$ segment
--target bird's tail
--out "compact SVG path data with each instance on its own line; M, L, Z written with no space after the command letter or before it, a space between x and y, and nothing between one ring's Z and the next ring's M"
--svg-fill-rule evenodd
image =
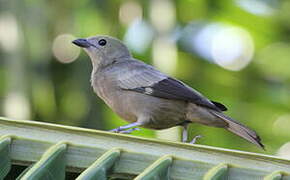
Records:
M231 132L241 137L265 150L264 146L261 141L260 137L256 134L256 132L247 127L243 125L237 121L219 112L213 111L211 111L212 114L219 118L223 120L228 124L225 128Z

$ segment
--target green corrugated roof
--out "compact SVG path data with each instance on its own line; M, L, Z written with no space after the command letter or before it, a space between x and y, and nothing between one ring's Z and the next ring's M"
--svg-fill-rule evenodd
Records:
M0 165L0 179L5 177L9 172L12 165L28 166L21 174L19 179L64 179L67 172L79 173L78 179L107 179L107 177L115 177L127 179L149 180L150 179L174 179L178 180L193 179L239 179L243 180L260 179L290 179L290 160L282 159L277 157L252 153L230 150L199 145L194 145L176 142L163 141L101 131L30 121L13 120L0 118L0 154L1 158Z

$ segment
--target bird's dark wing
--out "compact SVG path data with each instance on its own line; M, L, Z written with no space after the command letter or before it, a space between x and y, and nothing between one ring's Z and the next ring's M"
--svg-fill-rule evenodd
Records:
M153 68L154 67L141 63L136 65L129 64L133 66L131 71L123 72L123 74L119 76L118 81L119 81L119 85L122 89L129 90L157 97L168 99L180 100L194 103L198 105L210 108L216 110L221 111L225 111L226 107L220 103L209 100L195 90L186 85L180 81L167 76Z
M221 111L227 111L227 107L221 103L215 101L211 101L214 105L218 107Z
M162 80L156 83L151 86L140 87L132 89L132 90L149 95L167 99L172 99L186 101L194 103L203 106L216 110L225 111L226 107L220 103L214 102L215 101L210 101L204 97L199 93L191 88L190 88L179 81L169 77L167 78Z

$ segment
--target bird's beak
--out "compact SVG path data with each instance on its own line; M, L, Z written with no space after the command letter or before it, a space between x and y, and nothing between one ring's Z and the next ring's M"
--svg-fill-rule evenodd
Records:
M87 41L89 40L83 39L77 39L73 41L72 42L72 43L80 47L85 48L92 46L93 45L89 42Z

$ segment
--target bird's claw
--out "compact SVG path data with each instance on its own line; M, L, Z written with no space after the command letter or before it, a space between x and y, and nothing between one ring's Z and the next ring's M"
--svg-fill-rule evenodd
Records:
M197 140L197 139L203 137L200 135L195 136L192 140L192 141L189 142L189 144L195 144Z
M108 131L111 132L118 133L122 131L120 127L116 128Z

